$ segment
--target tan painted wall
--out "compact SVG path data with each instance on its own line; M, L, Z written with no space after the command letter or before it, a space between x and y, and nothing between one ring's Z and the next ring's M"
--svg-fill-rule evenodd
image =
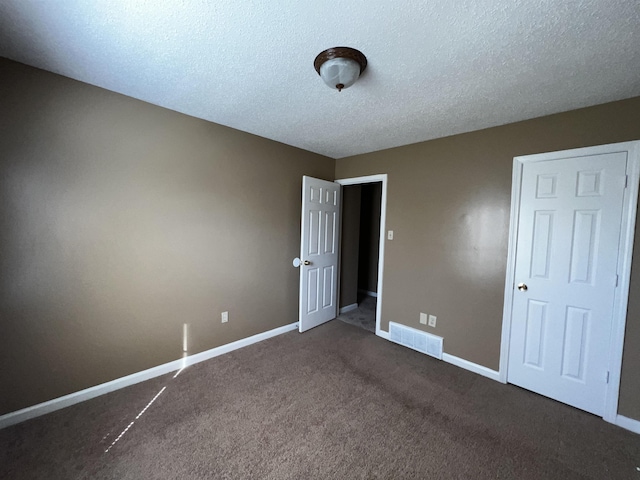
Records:
M358 303L358 277L359 255L360 231L361 191L361 185L349 185L342 188L342 207L341 255L340 274L340 293L339 304L340 308Z
M640 218L637 218L634 245L634 257L632 265L632 270L625 338L619 407L619 413L633 419L640 420L640 350L638 346L640 342Z
M640 139L640 98L626 100L475 132L338 160L336 164L336 178L344 178L383 173L388 173L387 229L394 229L394 240L386 242L385 253L382 328L386 331L390 320L443 335L446 353L498 370L509 220L512 161L514 156ZM620 403L620 414L640 420L640 326L640 255L635 255L633 267ZM439 324L435 330L419 325L419 311L437 315ZM635 237L640 237L640 222Z
M298 273L290 261L298 255L302 174L333 180L335 160L177 113L43 71L0 59L0 380L0 415L182 357L182 323L190 323L192 354L297 321ZM220 323L220 312L230 311L229 324Z
M333 160L154 106L0 58L0 343L0 415L181 357L182 323L190 323L192 354L297 320L298 271L289 266L299 249L299 212L301 175L305 174L327 179L334 178ZM397 236L386 247L383 329L390 319L419 328L418 311L439 315L437 333L445 336L445 351L492 368L498 367L512 156L629 140L640 139L640 98L638 98L342 160L335 164L335 179L379 173L389 173L387 223ZM640 256L635 255L624 358L620 413L640 421L640 273ZM220 311L229 309L231 321L223 326L219 321ZM636 253L640 244L640 230L636 237Z

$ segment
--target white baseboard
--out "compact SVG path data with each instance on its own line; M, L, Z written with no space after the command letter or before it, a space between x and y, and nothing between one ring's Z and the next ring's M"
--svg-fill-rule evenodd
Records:
M500 381L500 376L499 372L480 365L443 352L442 360L446 362L486 377L496 381ZM389 341L389 333L378 329L375 334Z
M618 426L638 434L640 434L640 421L629 418L621 415L617 415L614 423Z
M348 305L339 309L339 314L347 313L348 312L354 310L358 308L358 304L357 303L353 303L355 304Z
M376 335L386 340L389 340L389 332L381 330L377 330L376 333Z
M166 374L238 349L299 328L296 322L227 344L196 354L123 377L51 400L0 416L0 429L70 406L125 387Z
M500 377L499 372L480 365L460 358L443 352L443 356L442 360L446 362L486 377L496 381L500 381Z
M374 292L360 289L359 288L358 293L363 294L365 294L372 297L377 298L378 295L377 292Z

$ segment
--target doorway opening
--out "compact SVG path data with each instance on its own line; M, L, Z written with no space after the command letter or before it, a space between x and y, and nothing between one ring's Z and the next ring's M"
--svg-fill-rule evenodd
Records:
M367 181L365 176L362 183L343 183L342 198L341 261L340 265L339 312L338 319L344 322L377 334L379 293L381 269L381 233L382 213L383 181Z

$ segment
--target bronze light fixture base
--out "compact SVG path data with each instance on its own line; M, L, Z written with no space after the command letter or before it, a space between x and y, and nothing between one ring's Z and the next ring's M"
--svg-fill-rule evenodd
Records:
M334 47L326 50L317 55L314 61L314 67L317 72L323 79L327 85L340 91L345 88L353 84L366 68L367 64L367 60L364 54L357 50L349 47ZM347 67L352 71L353 75L350 82L345 86L342 82L332 83L333 77L330 79L325 76L321 70L324 63L335 59L343 59L352 61L359 66L359 72L353 72L357 67L352 66ZM337 69L348 68L343 66ZM342 62L346 64L351 62Z

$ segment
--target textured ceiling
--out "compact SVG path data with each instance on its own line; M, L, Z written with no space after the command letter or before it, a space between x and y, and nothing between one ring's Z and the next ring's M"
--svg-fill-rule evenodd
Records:
M339 0L311 1L277 0L59 0L1 0L0 5L0 55L181 112L332 157L339 158L640 95L640 2L636 0L443 0L423 1ZM370 63L362 78L352 87L340 93L325 86L312 67L315 56L326 48L345 45L360 49Z

